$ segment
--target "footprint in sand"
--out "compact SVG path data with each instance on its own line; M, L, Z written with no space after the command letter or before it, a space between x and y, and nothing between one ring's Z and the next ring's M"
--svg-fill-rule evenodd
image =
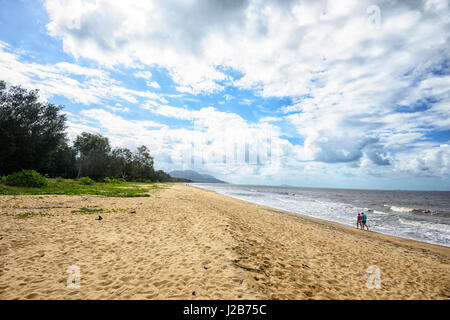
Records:
M124 282L128 282L135 277L131 276L124 276L119 279L120 280Z
M39 296L38 295L37 293L30 293L32 294L28 294L28 295L24 297L27 299L35 299Z

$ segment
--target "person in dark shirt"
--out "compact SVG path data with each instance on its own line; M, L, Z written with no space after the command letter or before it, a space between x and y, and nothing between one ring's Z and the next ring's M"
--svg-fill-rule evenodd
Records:
M366 229L367 228L368 231L369 229L367 225L367 217L365 213L363 211L362 216L362 221L361 219L362 227L363 231L365 226Z

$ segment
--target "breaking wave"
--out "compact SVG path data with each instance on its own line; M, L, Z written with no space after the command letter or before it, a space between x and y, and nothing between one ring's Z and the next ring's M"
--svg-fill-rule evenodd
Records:
M416 222L409 222L402 220L404 219L399 219L399 221L401 224L413 226L432 230L436 230L441 231L450 232L450 227L444 226L440 226L432 225L424 223Z

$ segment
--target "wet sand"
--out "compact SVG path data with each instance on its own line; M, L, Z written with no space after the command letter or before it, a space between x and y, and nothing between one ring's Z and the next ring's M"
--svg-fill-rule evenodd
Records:
M150 198L110 198L99 196L0 196L0 299L446 299L450 298L450 248L360 230L238 200L209 191L174 183L161 190L152 190ZM80 289L67 287L70 265L80 269ZM42 213L19 220L16 215L25 212ZM92 214L81 214L81 207L98 210ZM379 270L380 288L376 288L375 276Z

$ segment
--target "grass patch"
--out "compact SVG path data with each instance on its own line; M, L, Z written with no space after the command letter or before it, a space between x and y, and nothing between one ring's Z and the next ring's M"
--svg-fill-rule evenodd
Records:
M72 210L71 213L77 215L87 215L103 213L114 213L125 212L133 210L134 209L128 208L116 208L112 209L92 208L88 208L84 207L77 210Z
M104 209L91 209L84 207L78 210L74 210L70 212L73 214L88 214L103 213L104 211Z
M40 188L30 187L9 186L3 183L0 183L0 195L42 195L46 194L59 195L100 195L110 197L150 197L148 193L150 190L163 189L162 185L154 183L153 184L132 182L115 183L95 182L93 184L87 185L75 180L58 178L56 179L48 179L48 185Z
M23 212L25 213L13 214L12 214L15 218L22 219L29 218L27 217L40 216L51 216L51 214L43 212ZM10 214L6 214L7 216L12 215Z

